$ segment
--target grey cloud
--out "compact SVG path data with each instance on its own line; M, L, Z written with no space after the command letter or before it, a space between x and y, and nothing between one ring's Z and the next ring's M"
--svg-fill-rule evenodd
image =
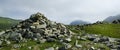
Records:
M120 14L120 6L119 8L120 4L120 0L1 0L0 3L1 8L0 9L0 15L3 16L7 16L13 18L21 19L25 19L29 17L32 14L37 12L41 12L51 20L63 23L68 24L73 21L76 20L82 20L91 22L95 22L99 20L101 21L109 16Z

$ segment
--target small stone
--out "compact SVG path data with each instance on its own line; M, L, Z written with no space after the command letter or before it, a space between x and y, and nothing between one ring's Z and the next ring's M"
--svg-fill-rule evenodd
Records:
M33 39L36 41L39 39L35 38Z
M56 47L55 50L58 50L59 48L60 47Z
M55 39L51 38L47 38L47 42L55 42Z
M96 49L92 46L89 50L94 50Z
M63 46L61 47L59 47L58 50L68 50Z
M15 44L14 43L13 48L20 48L20 45L19 44Z
M46 41L46 39L42 39L41 41L40 39L40 43L45 43Z
M97 38L92 41L96 43L99 42L100 38Z
M71 48L73 46L70 44L66 44L65 47L67 49Z
M83 46L81 45L76 45L77 48L81 48Z
M71 42L71 38L66 38L65 41L67 42Z
M118 44L117 49L120 50L120 45L119 46Z
M109 38L110 43L111 42L115 42L116 38Z
M0 39L0 47L2 45L2 41Z
M12 43L10 41L6 41L6 45L7 43L8 45Z
M77 39L80 39L80 36L77 36Z
M72 47L72 50L78 50L78 48L74 47Z
M21 41L26 43L27 41L27 39L24 39Z
M43 25L37 25L37 28L46 28L47 25L45 24L41 24Z
M100 42L102 42L109 41L108 37L101 37L99 41Z
M75 45L75 47L80 48L83 46L79 44L78 45L78 40L76 40Z
M110 49L113 50L119 50L117 49Z
M54 50L54 47L49 47L51 48L44 49L47 50Z
M1 31L0 34L1 36L4 32L5 34L5 31Z
M97 38L90 36L92 37L88 37L88 40L92 41Z
M35 28L35 26L30 26L30 28Z
M30 46L27 48L31 50L33 48Z
M116 39L117 42L120 42L120 39Z
M87 39L84 37L82 37L79 39L85 41Z

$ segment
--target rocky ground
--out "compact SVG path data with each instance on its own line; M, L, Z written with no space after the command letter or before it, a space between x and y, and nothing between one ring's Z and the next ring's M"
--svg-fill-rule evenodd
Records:
M3 50L120 50L120 39L116 38L113 38L105 36L93 34L88 34L84 32L80 33L81 34L77 33L74 33L69 30L64 24L54 22L47 19L44 15L40 13L38 13L31 15L30 18L25 20L21 22L17 25L13 27L11 27L11 29L0 32L0 49Z

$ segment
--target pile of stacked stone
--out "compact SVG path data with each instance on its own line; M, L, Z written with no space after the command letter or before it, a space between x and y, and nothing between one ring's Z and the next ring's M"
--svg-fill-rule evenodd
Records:
M68 42L72 40L71 39L73 33L66 28L63 24L54 22L49 20L42 14L38 12L38 13L31 15L31 17L30 18L23 21L18 24L10 29L5 31L6 32L1 33L0 36L0 41L2 45L2 42L8 42L9 44L10 41L14 41L19 43L20 42L27 42L28 39L38 41L41 43L47 42L58 41L63 41L61 42L66 41Z

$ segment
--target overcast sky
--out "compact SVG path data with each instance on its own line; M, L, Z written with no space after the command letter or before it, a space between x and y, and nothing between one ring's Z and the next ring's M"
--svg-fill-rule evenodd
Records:
M112 16L120 14L120 0L0 0L0 16L1 16L17 19L26 19L30 17L30 15L35 13L40 12L44 14L47 18L53 21L59 22L61 23L68 24L73 21L76 20L81 20L91 22L101 21L108 17L108 16Z

